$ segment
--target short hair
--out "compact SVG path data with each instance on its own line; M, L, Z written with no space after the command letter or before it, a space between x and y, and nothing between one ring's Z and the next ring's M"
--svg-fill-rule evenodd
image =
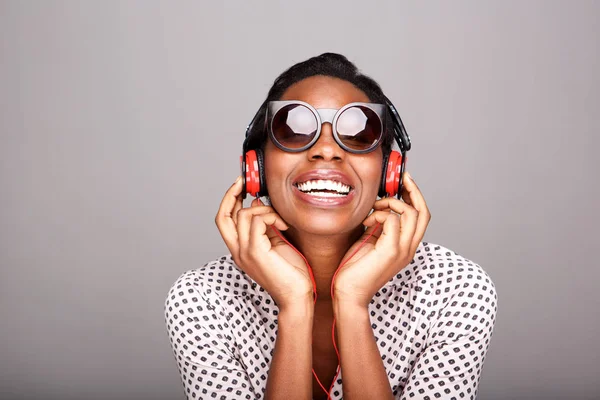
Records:
M251 128L247 140L246 149L263 148L268 138L265 123L266 104L270 101L279 100L285 91L294 84L309 77L321 75L341 79L350 83L365 93L371 102L386 104L386 98L380 86L376 81L360 72L357 67L344 56L340 54L328 52L308 59L292 66L277 77L269 91L266 99L257 114L255 122ZM386 129L383 135L381 146L384 154L388 154L391 150L394 135L391 117L386 109L385 117Z

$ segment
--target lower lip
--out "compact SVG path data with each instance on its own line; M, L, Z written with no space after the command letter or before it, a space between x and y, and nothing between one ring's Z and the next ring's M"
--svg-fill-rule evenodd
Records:
M312 195L307 194L301 191L295 186L293 186L293 191L296 196L301 200L314 206L321 207L336 207L345 205L351 202L354 196L354 190L351 190L349 194L344 196L336 197L323 197Z

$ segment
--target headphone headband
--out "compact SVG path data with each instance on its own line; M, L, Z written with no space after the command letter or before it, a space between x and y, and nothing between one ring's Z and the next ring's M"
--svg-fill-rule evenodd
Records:
M261 105L248 125L246 129L245 136L246 140L250 134L250 132L256 120L260 114L263 109L265 109L266 106L268 102L266 99Z
M400 149L403 154L411 149L411 141L398 112L392 103L387 97L388 96L383 95L385 102L392 117L394 128L394 138Z

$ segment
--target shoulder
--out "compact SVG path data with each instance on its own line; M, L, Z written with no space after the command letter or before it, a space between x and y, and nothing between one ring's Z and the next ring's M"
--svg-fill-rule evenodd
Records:
M480 308L483 304L493 319L497 309L497 294L495 285L489 274L477 263L441 245L428 242L421 242L412 261L395 276L389 283L397 288L406 287L418 293L421 301L429 309L430 317L439 312L447 304L460 301L464 307Z
M397 274L390 282L400 286L410 285L411 286L419 286L433 288L445 288L460 285L465 282L479 282L492 289L496 288L489 274L477 263L441 245L428 242L421 242L412 261Z
M235 264L230 254L208 262L204 265L198 268L189 270L181 274L172 285L169 294L174 295L184 287L190 287L203 293L208 294L215 292L225 297L243 295L249 292L254 292L257 288L257 283Z
M200 267L183 272L170 287L165 302L165 308L167 313L172 310L174 303L179 308L191 301L223 305L230 297L246 296L262 289L258 287L257 283L235 264L229 254L211 261Z

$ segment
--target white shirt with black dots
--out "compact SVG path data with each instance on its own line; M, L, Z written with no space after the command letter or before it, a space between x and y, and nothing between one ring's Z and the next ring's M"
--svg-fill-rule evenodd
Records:
M371 325L395 399L475 399L486 353L489 347L497 312L497 296L494 284L488 274L477 264L440 245L421 242L412 261L376 293L369 305ZM278 309L270 295L238 267L228 255L182 274L172 286L165 303L165 314L167 329L186 395L190 399L260 399L264 397L269 369L276 343ZM343 399L343 369L330 392L332 399Z

